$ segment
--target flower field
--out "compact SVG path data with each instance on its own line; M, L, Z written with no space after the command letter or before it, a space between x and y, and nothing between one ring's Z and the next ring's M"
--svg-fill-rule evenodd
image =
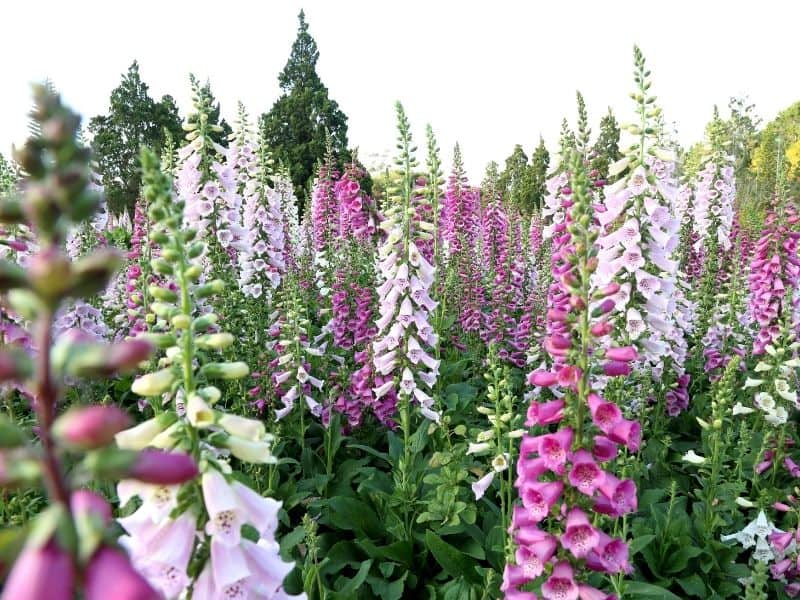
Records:
M140 149L132 212L106 205L100 169L79 130L80 119L48 85L35 86L29 140L0 165L0 383L0 575L2 600L442 599L447 600L773 599L800 596L800 452L797 442L800 311L800 219L796 199L799 171L786 139L759 143L756 163L772 170L768 186L742 165L738 130L715 110L702 142L686 152L672 140L651 87L653 80L642 52L636 47L630 101L613 145L599 143L580 93L576 120L565 121L559 147L533 206L517 202L498 173L470 183L457 145L448 172L431 126L417 149L408 115L398 102L395 166L371 176L355 154L338 156L331 136L306 195L243 108L226 136L209 88L192 79L192 110L183 121L183 139L167 137L159 151Z

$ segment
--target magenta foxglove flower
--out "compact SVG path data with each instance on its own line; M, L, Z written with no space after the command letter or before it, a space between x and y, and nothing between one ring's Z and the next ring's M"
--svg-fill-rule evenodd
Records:
M42 546L25 548L17 559L6 581L0 599L5 600L70 600L74 597L75 569L72 559L69 554L59 547L55 541L50 541ZM58 586L52 583L58 581Z

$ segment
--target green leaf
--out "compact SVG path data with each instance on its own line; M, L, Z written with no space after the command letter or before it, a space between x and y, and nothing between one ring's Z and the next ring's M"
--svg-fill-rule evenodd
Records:
M298 526L293 530L282 537L280 545L282 554L285 554L299 545L305 538L305 532L303 526Z
M349 444L347 448L359 449L366 453L376 457L385 461L390 464L391 464L390 458L388 454L379 451L369 446L358 444Z
M329 549L325 553L325 557L333 568L332 571L337 572L344 566L351 566L355 568L362 562L364 557L357 546L353 542L344 540L336 543Z
M640 535L633 538L629 545L629 552L630 556L633 556L649 545L657 536L650 534L645 535Z
M681 598L659 586L648 583L636 581L626 583L626 596L637 599L642 598L653 598L659 600L681 600Z
M349 579L345 585L334 594L334 598L340 598L343 600L353 600L356 591L365 581L373 562L372 560L368 560L363 562L357 573L353 578Z
M333 525L341 529L358 531L365 534L369 537L375 539L382 537L384 529L376 513L365 503L354 498L338 496L328 500L328 507L330 511L328 518Z
M408 574L407 571L398 579L388 582L384 579L372 576L368 577L367 581L375 595L382 600L401 600L405 586L405 581Z
M687 568L690 559L694 558L703 553L702 549L688 545L682 545L678 550L670 554L667 560L667 564L665 570L666 573L676 573Z
M687 594L701 598L706 598L706 587L703 581L699 575L695 573L688 577L677 579L677 582Z
M436 560L448 574L454 577L462 576L469 581L476 583L480 582L481 579L475 568L476 564L474 560L461 552L455 547L448 543L428 529L425 536L427 546L430 550Z

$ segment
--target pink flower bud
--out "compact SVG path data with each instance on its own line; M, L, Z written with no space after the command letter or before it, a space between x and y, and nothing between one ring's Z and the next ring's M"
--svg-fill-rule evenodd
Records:
M602 337L607 335L613 331L613 325L606 321L602 321L592 325L590 331L593 336L598 337Z
M120 343L114 344L110 347L109 358L109 365L112 370L116 372L124 372L135 369L140 363L148 358L154 350L154 346L149 342L143 339L132 339Z
M572 340L569 338L557 335L553 335L548 338L551 344L554 348L561 349L569 349L572 345Z
M83 407L75 407L69 410L58 418L53 427L53 432L57 439L69 446L84 449L94 449L106 446L112 442L116 434L130 426L131 420L125 412L114 406L106 406L95 405Z
M779 502L775 502L772 506L775 510L777 510L781 512L789 512L792 510L791 507L784 503Z
M599 295L603 297L607 297L616 294L620 289L620 284L616 282L612 282L599 291Z
M193 458L187 454L163 452L158 450L146 449L141 451L129 470L128 477L147 483L166 485L177 485L195 478L199 473L198 468Z
M631 346L625 347L618 347L607 349L605 357L613 361L623 361L625 362L637 360L638 354L635 348Z
M123 552L107 547L102 547L93 556L86 569L84 587L86 600L108 600L112 597L116 600L160 600L161 597L133 567Z
M74 516L79 517L85 515L97 516L106 524L110 523L112 519L112 511L110 505L104 497L97 493L90 490L81 489L73 492L70 499L70 507Z
M5 242L8 247L16 251L23 252L28 248L27 244L20 240L6 240Z
M0 352L0 382L13 380L20 381L28 377L32 371L32 364L30 358L21 351L14 348L9 348Z
M557 378L555 374L547 371L534 371L528 375L528 383L531 385L545 387L549 387L553 385L557 382Z
M0 600L72 600L75 581L75 574L72 560L68 553L59 547L55 541L50 541L42 547L30 547L25 549L16 561L6 582Z
M599 316L610 312L615 308L616 304L613 299L607 298L593 311L593 316Z
M626 376L632 372L632 368L628 362L613 361L603 364L603 370L604 374L609 377Z
M574 309L578 311L583 310L586 306L584 300L580 297L575 295L571 295L569 300L570 306Z

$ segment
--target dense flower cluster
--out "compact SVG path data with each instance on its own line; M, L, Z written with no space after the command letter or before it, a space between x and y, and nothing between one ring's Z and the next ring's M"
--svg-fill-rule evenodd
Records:
M563 325L560 333L550 333L544 342L544 349L552 356L561 359L551 370L532 371L528 380L535 386L559 389L556 399L530 403L526 425L544 428L558 424L557 431L523 436L521 445L516 484L523 504L514 510L512 526L517 547L515 563L506 567L503 588L507 598L528 599L536 597L521 588L546 573L547 565L553 566L541 589L544 598L605 597L603 593L577 581L583 568L609 573L622 573L630 570L627 545L624 540L609 537L588 514L589 510L615 518L635 510L637 506L636 487L631 480L620 480L600 466L616 458L620 444L635 452L641 444L641 427L638 422L625 419L617 405L604 399L593 390L597 373L618 376L630 373L629 363L637 359L637 352L631 347L598 348L597 340L610 334L612 329L605 316L614 308L611 297L620 287L612 282L604 291L591 291L590 280L598 265L589 252L597 236L591 217L593 212L588 179L583 169L581 156L576 152L571 165L572 177L569 189L560 191L569 201L564 220L564 235L569 236L559 248L559 258L566 266L553 276L561 281L568 296L567 310L550 306L551 318ZM598 432L590 437L586 417ZM596 312L590 305L599 302ZM600 313L597 321L590 315Z

